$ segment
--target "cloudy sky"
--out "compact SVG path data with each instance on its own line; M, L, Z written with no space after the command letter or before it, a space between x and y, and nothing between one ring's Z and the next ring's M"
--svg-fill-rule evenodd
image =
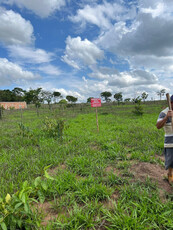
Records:
M173 0L167 0L100 0L5 0L0 0L0 89L12 89L16 87L20 87L27 90L41 87L45 90L54 91L59 91L63 96L72 95L78 98L79 102L86 102L87 97L100 97L100 93L104 91L110 91L113 95L121 91L124 99L129 97L132 98L139 96L144 92L149 93L148 100L155 99L159 99L156 92L162 89L166 89L166 92L173 93Z

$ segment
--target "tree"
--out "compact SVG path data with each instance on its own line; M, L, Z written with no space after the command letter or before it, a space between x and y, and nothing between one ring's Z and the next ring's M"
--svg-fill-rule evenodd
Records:
M67 104L67 100L63 99L62 98L59 102L59 104Z
M79 99L77 98L76 98L70 95L67 95L66 98L68 101L69 102L74 103Z
M145 92L143 92L141 96L142 99L145 103L146 98L147 100L148 94Z
M21 88L17 87L15 87L12 91L15 96L15 101L23 101L24 100L24 96L26 91Z
M87 99L87 103L91 103L91 99L94 97L90 97Z
M52 93L48 91L41 91L42 100L47 102L49 106L49 110L50 108L50 104L52 100L53 96L53 93Z
M17 98L15 94L13 93L15 92L13 92L8 89L6 90L0 90L0 101L8 102L17 101Z
M118 106L119 104L122 100L122 92L118 92L120 93L115 93L114 96L115 100L118 102Z
M132 99L132 102L136 104L136 103L139 104L140 104L142 99L141 100L140 96L137 97Z
M35 104L36 108L37 106L40 107L41 103L43 100L41 93L42 89L43 88L38 88L35 90L31 89L27 92L25 92L25 97L24 97L27 104L31 104L31 103Z
M124 102L130 102L131 99L130 98L126 98L125 100L124 98Z
M161 99L161 97L164 96L166 90L164 89L162 89L156 93L158 94L156 95L160 96L160 101Z
M61 98L62 98L62 96L60 92L55 91L53 92L53 96L55 100L56 103L56 99Z
M103 99L107 102L110 102L111 100L112 99L108 98L112 96L112 93L107 91L103 92L100 94L102 98L105 98Z
M136 115L138 115L142 116L144 112L143 111L143 107L141 105L141 100L142 100L138 95L138 97L133 99L136 104L135 106L135 110L131 111Z

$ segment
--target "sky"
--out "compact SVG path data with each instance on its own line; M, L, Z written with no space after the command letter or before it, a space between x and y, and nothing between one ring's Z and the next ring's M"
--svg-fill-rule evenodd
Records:
M159 100L157 92L163 89L172 95L173 79L173 0L167 0L91 0L0 0L0 90L11 89L18 87L26 90L33 89L40 87L44 90L53 92L56 91L60 92L65 99L68 94L78 98L78 102L86 102L88 97L94 97L99 98L101 92L108 91L113 95L122 91L123 99L139 97L145 91L148 95L148 100Z

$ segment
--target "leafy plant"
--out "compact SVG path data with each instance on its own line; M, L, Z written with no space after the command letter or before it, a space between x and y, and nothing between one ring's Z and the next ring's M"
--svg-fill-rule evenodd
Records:
M34 198L30 198L30 194L32 191L32 187L28 186L28 184L26 180L23 184L22 189L13 195L7 194L5 198L5 199L0 198L0 223L1 227L3 230L12 229L22 229L23 227L26 229L38 229L36 228L40 226L40 223L35 213L31 210L30 205L30 203L37 202Z
M25 126L22 122L18 124L20 129L20 134L24 137L28 137L29 138L33 136L33 134L29 127Z
M135 106L134 110L132 112L136 115L141 115L139 116L143 115L144 111L143 113L143 108L141 104L141 99L140 98L136 98L134 102L135 102L136 105Z
M61 139L63 138L64 125L64 121L61 119L57 120L55 119L51 119L47 117L46 118L44 122L44 126L43 130L45 134L49 137L53 137L55 138L57 137Z

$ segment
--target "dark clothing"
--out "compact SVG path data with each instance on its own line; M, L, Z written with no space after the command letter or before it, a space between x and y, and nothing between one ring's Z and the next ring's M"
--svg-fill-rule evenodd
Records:
M164 148L165 162L165 169L167 170L169 168L173 168L173 148Z

